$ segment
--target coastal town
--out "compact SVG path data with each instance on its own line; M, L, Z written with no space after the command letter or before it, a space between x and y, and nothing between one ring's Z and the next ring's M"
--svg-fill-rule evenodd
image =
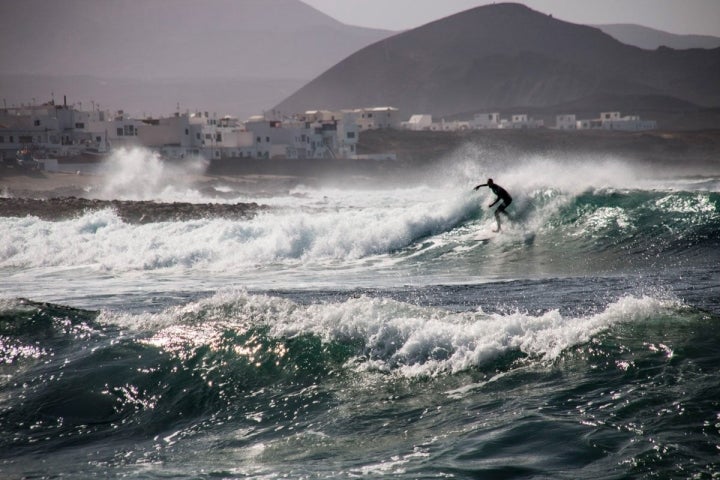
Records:
M269 111L242 121L236 117L201 111L177 111L171 116L136 118L122 111L111 113L93 105L90 110L83 110L81 105L68 104L66 97L60 105L53 101L42 104L0 108L0 154L5 165L16 165L52 171L58 169L63 162L88 161L101 158L115 149L139 146L149 149L169 161L199 156L207 160L250 159L354 159L359 160L392 159L393 153L366 155L358 154L357 145L361 132L378 129L402 129L414 131L443 131L505 129L530 129L643 131L657 129L656 122L641 119L636 115L622 116L620 112L602 112L595 119L579 119L573 114L557 115L555 125L550 126L526 114L513 114L506 118L497 112L475 114L470 121L435 119L429 114L412 114L407 121L399 109L391 106L360 108L335 111L313 110L292 114Z

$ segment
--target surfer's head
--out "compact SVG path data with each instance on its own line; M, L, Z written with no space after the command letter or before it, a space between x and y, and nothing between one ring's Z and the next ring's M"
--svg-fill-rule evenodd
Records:
M493 185L493 183L494 183L492 178L489 178L487 181L487 185Z

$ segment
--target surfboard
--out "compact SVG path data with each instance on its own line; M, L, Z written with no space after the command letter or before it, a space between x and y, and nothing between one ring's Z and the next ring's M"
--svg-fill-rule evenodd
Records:
M501 233L490 229L486 229L476 233L475 240L479 242L488 242L497 237Z

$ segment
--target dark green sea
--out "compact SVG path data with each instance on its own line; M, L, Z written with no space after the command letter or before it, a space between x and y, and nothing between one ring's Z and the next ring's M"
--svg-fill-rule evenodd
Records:
M242 221L209 216L192 221L125 222L114 210L95 210L55 221L0 212L0 478L275 479L391 478L396 479L720 479L720 178L711 176L652 178L652 172L625 171L623 164L578 164L571 170L557 164L537 162L522 169L493 172L477 164L457 168L440 181L395 188L299 187L259 198L224 189L218 198L169 188L124 199L196 202L257 202L270 207ZM471 191L490 174L515 197L500 234L494 234L489 190Z

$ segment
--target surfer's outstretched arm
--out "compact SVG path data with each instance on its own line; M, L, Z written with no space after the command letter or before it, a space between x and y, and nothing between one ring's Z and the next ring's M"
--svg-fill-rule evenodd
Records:
M477 190L481 187L488 186L487 184L480 184L482 185L478 185L472 190Z

